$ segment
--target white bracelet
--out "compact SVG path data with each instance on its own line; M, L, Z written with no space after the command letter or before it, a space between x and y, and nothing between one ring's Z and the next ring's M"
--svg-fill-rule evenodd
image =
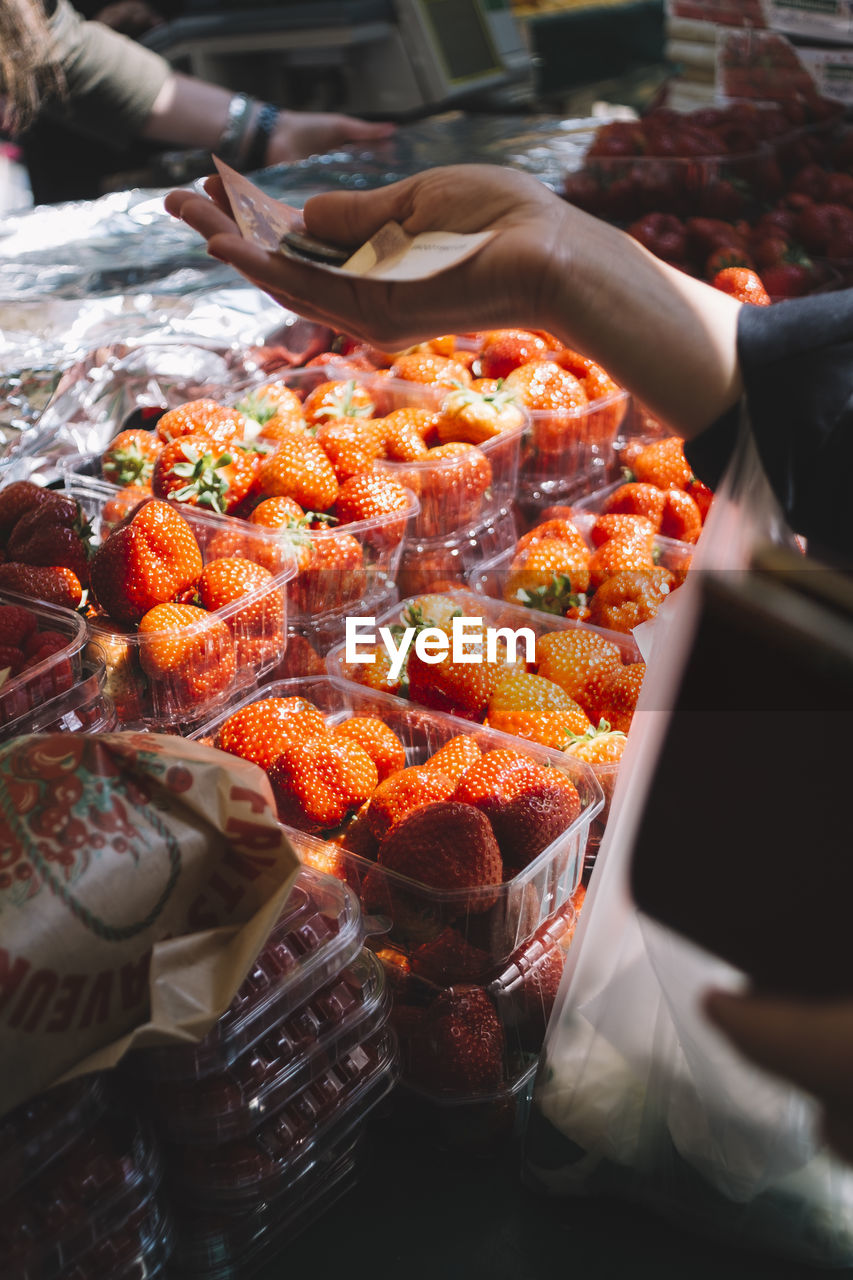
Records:
M225 163L233 165L239 156L246 131L256 104L255 99L243 93L238 93L231 98L228 108L227 121L214 150Z

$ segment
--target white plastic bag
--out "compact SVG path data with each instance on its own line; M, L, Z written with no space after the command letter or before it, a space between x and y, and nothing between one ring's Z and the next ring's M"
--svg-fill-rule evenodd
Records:
M525 1178L529 1185L551 1195L612 1195L640 1202L723 1241L822 1265L842 1267L853 1263L853 1172L829 1155L819 1140L817 1105L800 1092L751 1067L711 1028L698 1003L709 987L740 986L743 978L732 968L640 914L631 903L627 882L633 839L668 720L666 710L688 655L698 616L698 576L702 569L744 569L757 542L790 539L746 428L714 506L690 575L663 613L602 844L545 1043L537 1079L525 1153ZM722 882L720 899L737 888Z

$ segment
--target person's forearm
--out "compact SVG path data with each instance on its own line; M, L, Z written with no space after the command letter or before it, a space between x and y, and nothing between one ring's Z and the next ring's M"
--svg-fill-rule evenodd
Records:
M569 345L576 346L607 368L611 375L639 397L651 410L688 437L707 426L737 401L743 391L737 353L737 319L742 303L658 260L632 239L601 221L585 218L582 237L572 234L578 211L566 209L565 245L566 263L554 265L555 292L544 324ZM582 244L582 251L573 252L574 244Z
M162 141L178 146L215 150L227 127L231 102L235 95L231 90L174 72L168 76L156 98L140 135L154 141ZM252 101L242 126L242 134L235 158L239 161L249 144L262 102Z

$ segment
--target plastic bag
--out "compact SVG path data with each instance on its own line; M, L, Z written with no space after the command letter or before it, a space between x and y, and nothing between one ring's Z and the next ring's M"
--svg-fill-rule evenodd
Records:
M853 1172L829 1155L818 1138L818 1106L802 1093L749 1066L706 1021L698 1002L709 988L742 985L740 973L639 913L629 898L628 875L634 837L668 719L667 713L698 622L698 577L703 569L744 569L757 542L791 540L746 428L715 503L690 575L659 619L649 668L612 803L611 814L549 1028L536 1081L525 1152L525 1179L532 1188L553 1195L611 1195L639 1202L728 1244L765 1250L814 1264L841 1267L853 1263ZM721 878L721 906L737 885Z

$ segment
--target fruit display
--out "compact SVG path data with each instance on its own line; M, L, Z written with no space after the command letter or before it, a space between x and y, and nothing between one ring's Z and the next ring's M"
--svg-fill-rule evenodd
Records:
M72 690L82 681L87 629L84 619L72 610L59 605L43 603L12 592L0 592L0 731L5 737L8 726Z

